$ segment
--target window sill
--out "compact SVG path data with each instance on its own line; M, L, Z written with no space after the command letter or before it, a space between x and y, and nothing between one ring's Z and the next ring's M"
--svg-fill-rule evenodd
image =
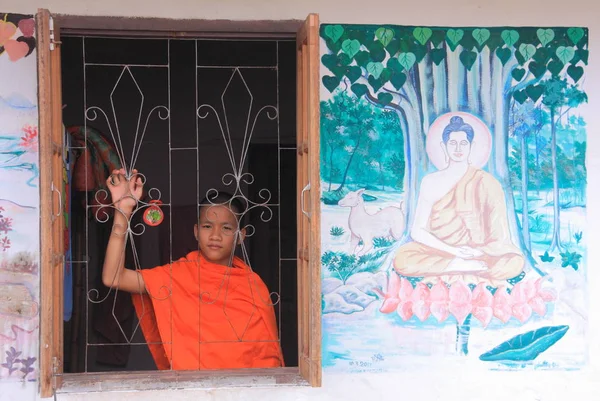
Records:
M179 389L201 389L255 387L309 386L308 382L302 378L297 367L291 368L257 369L206 371L201 372L193 371L184 371L114 372L67 374L62 377L62 387L56 392L60 394L115 391L150 390Z

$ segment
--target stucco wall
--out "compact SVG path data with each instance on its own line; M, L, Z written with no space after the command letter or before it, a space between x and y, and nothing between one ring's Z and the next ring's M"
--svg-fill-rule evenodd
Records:
M429 366L402 373L341 375L325 373L322 389L228 389L121 393L109 395L114 400L156 400L168 398L175 400L238 400L251 399L274 400L314 400L361 399L387 400L406 399L431 400L560 400L568 398L590 400L597 398L595 384L600 376L600 346L596 340L600 333L600 271L592 267L600 263L600 249L595 246L600 240L600 226L593 224L600 219L600 209L593 207L600 202L600 190L597 184L600 173L600 139L595 134L600 128L600 118L593 111L596 106L596 93L600 93L600 74L595 67L597 60L595 46L600 40L600 4L593 0L574 0L567 2L555 0L536 1L508 0L502 2L458 0L452 1L407 2L384 0L377 2L307 0L299 2L265 0L257 1L228 0L210 1L174 0L170 2L137 0L124 2L115 0L95 1L66 1L3 0L2 11L18 13L34 13L38 7L49 8L52 12L85 15L105 15L180 18L223 19L302 19L310 12L319 13L323 23L359 23L448 26L587 26L590 30L590 67L586 72L586 90L589 96L588 113L588 143L587 154L588 184L588 221L590 225L587 232L589 251L587 263L590 267L588 278L590 299L589 345L590 359L588 367L583 370L570 372L484 372L466 365L457 370L455 366ZM36 384L0 384L0 400L36 400ZM62 400L106 400L106 394L58 396Z

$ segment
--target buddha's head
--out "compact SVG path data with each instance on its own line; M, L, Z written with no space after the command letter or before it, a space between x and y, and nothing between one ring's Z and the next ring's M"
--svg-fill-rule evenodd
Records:
M445 153L447 161L448 160L459 163L468 162L473 143L474 131L471 125L467 123L459 116L454 116L451 119L449 124L444 128L441 145Z

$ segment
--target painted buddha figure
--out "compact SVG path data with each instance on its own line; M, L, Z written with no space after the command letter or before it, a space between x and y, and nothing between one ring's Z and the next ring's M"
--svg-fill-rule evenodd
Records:
M394 259L394 269L401 275L411 277L424 277L425 281L435 282L440 280L449 283L462 279L467 283L477 284L481 281L495 286L522 273L524 266L524 257L518 247L512 242L508 222L505 195L500 182L479 167L488 162L491 141L489 130L481 121L466 113L452 113L445 116L444 126L439 124L441 117L433 124L427 139L427 148L430 160L439 170L422 178L418 197L414 221L410 234L413 240L399 248ZM463 117L473 120L474 124L467 123Z

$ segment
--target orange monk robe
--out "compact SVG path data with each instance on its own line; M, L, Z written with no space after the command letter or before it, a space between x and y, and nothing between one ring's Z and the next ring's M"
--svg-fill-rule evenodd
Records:
M400 275L418 277L438 277L447 283L460 279L473 283L485 282L494 285L500 285L503 281L517 276L522 272L524 265L524 258L521 252L512 242L509 229L504 192L499 182L490 174L480 169L469 167L466 173L452 189L433 205L428 224L427 230L446 244L456 247L467 246L482 251L484 255L473 259L485 262L489 270L467 274L449 274L444 271L456 256L416 242L407 243L399 248L394 260L395 269Z
M141 327L158 369L191 370L208 369L262 368L283 366L283 359L278 339L278 333L274 310L266 285L242 260L235 258L232 268L208 262L197 250L172 264L141 271L148 295L132 294Z

